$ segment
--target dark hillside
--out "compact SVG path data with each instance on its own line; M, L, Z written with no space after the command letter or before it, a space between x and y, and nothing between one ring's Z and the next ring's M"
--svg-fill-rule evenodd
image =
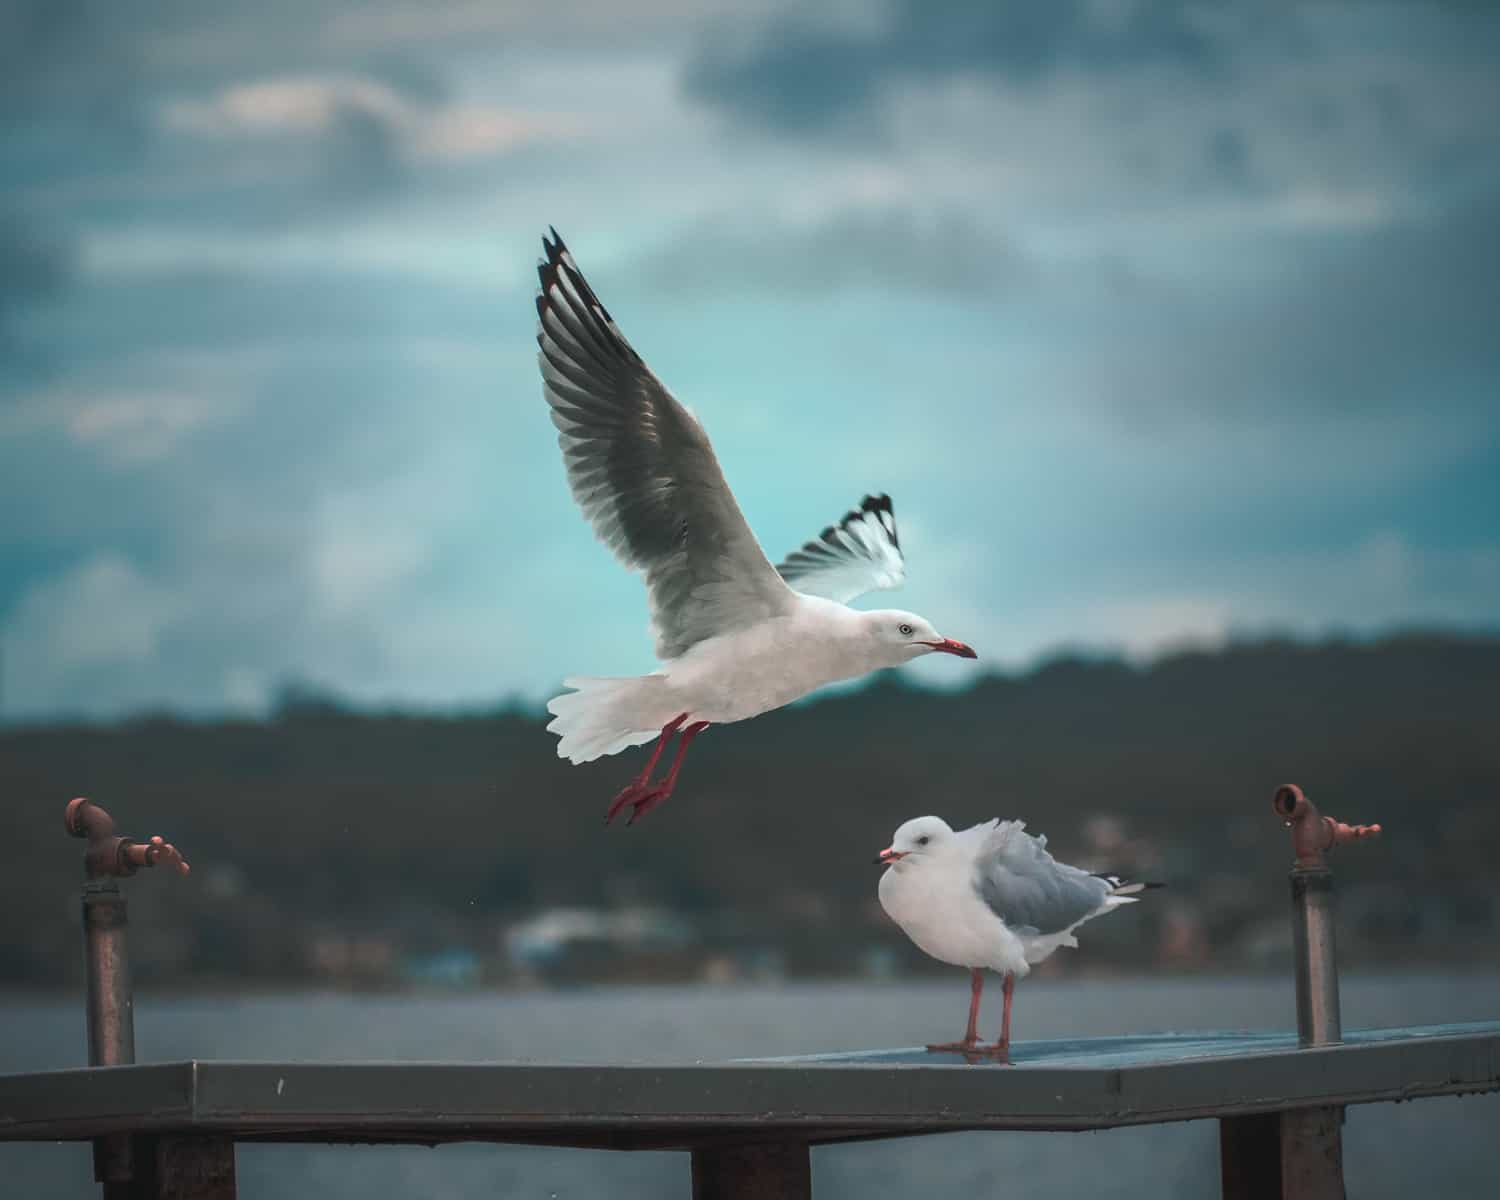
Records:
M155 981L247 977L286 981L342 973L385 979L436 953L462 950L488 978L512 972L499 940L512 923L558 905L672 913L692 928L666 954L602 955L585 971L695 971L711 955L767 955L791 971L856 969L876 950L912 962L874 906L875 855L901 820L930 811L962 824L997 815L1024 817L1065 859L1153 874L1171 883L1165 899L1091 938L1092 960L1187 966L1253 964L1280 947L1286 839L1268 811L1274 785L1298 781L1334 816L1387 825L1387 838L1339 856L1349 955L1366 960L1497 957L1492 893L1500 857L1500 640L1410 635L1373 644L1266 642L1173 657L1140 671L1111 661L1058 660L1022 677L991 676L962 694L925 693L887 675L868 688L705 735L690 755L678 796L636 828L602 827L603 808L640 761L637 753L574 769L558 761L539 718L515 713L457 719L348 713L326 704L294 703L269 723L195 723L150 718L110 727L19 728L0 735L0 792L8 822L0 864L0 981L54 982L77 974L73 887L77 847L62 837L62 803L83 793L110 807L130 833L165 832L199 868L187 881L141 880L131 886L140 969ZM328 946L364 945L365 969L351 966Z

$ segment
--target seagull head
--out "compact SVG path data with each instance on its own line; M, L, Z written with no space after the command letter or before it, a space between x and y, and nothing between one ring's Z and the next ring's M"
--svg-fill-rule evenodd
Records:
M916 614L899 610L877 610L861 613L864 632L876 648L876 655L882 665L897 666L923 655L936 652L948 653L963 658L976 659L977 653L966 644L940 635L927 620Z
M929 815L908 820L896 830L890 846L881 852L875 863L882 865L895 865L905 860L920 861L925 858L938 857L953 847L955 835L951 827L941 818Z

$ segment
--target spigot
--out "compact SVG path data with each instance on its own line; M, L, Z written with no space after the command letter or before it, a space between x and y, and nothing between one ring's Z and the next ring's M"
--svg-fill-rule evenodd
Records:
M1350 825L1320 814L1317 808L1296 785L1281 785L1273 795L1273 807L1291 833L1296 867L1313 868L1325 866L1323 853L1335 846L1376 836L1382 832L1382 825Z
M144 843L115 834L115 822L107 810L80 796L70 801L65 810L65 825L70 835L86 839L85 868L88 879L131 876L142 867L168 866L185 875L191 868L176 847L159 836L153 836Z

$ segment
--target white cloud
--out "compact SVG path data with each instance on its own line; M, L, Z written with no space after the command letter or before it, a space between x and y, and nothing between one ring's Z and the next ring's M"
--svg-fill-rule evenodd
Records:
M169 458L196 433L228 424L245 410L249 388L271 361L262 351L226 350L216 353L170 350L118 356L105 367L84 367L65 382L14 397L0 409L0 443L48 431L58 432L102 461L135 468L149 468Z
M65 411L63 419L69 434L81 443L92 447L119 461L140 465L165 458L184 436L226 415L226 406L216 397L170 392L120 392L65 397L60 402Z
M1133 661L1143 661L1184 649L1216 649L1226 644L1231 633L1233 604L1225 598L1182 596L1133 599L1087 606L1075 617L1076 625L1063 639L1087 645L1103 645Z
M448 0L440 6L415 0L374 0L335 12L325 24L325 36L332 47L360 52L397 46L452 44L467 46L537 40L558 44L617 46L646 42L655 45L687 37L701 28L706 16L702 0L638 0L628 5L599 4L594 0L550 0L544 4L497 3L493 0ZM737 0L733 10L740 17L786 8L789 0Z
M79 676L111 668L136 705L148 699L153 678L150 669L164 635L184 609L173 589L142 574L133 564L117 554L104 551L57 575L39 582L24 592L2 628L5 653L7 707L20 711L49 708L66 695Z
M379 80L352 75L312 75L269 78L225 87L207 98L169 100L161 108L161 123L169 131L207 138L273 138L318 139L333 136L351 119L364 119L393 136L401 149L413 162L431 160L450 163L496 156L531 143L574 137L581 131L577 121L564 116L471 103L454 105L431 97L408 95Z
M1347 630L1366 632L1393 625L1448 624L1472 627L1494 627L1500 620L1500 543L1447 548L1419 546L1395 530L1378 530L1335 552L1271 555L1232 581L1241 594L1236 603L1236 625L1314 633Z
M427 562L427 552L411 530L384 530L377 528L346 528L341 531L323 536L313 550L313 574L321 605L331 617L345 616L379 602L382 593L409 578Z
M243 134L326 133L344 112L363 111L400 125L414 120L415 107L383 83L352 77L308 77L271 79L228 87L206 100L180 100L168 102L163 109L163 123L168 129L205 136Z
M1186 649L1217 649L1237 637L1367 635L1394 628L1428 626L1495 629L1500 623L1500 544L1448 549L1421 548L1395 531L1381 530L1332 550L1208 556L1176 567L1153 565L1156 584L1143 586L1114 572L1077 569L1072 595L1029 597L1024 589L997 591L992 582L1006 573L993 561L997 548L951 543L922 547L922 575L914 575L915 606L947 633L973 644L988 667L1022 668L1042 657L1068 650L1118 654L1138 663ZM945 663L922 663L913 668L924 682L936 686L961 686Z
M263 669L245 665L237 665L227 669L224 674L223 701L228 711L255 716L267 711L275 691L275 681L271 680Z

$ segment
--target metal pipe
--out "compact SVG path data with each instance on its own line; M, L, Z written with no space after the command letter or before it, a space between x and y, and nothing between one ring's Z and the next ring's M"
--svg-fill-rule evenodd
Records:
M126 942L128 918L126 901L114 879L88 880L84 886L82 904L87 980L87 1014L89 1061L90 1066L112 1066L135 1062L132 988Z
M1284 784L1273 794L1273 809L1291 832L1294 855L1290 878L1293 912L1294 963L1299 1044L1304 1047L1334 1045L1342 1040L1332 875L1323 853L1337 845L1378 835L1381 826L1351 826L1321 815L1299 787ZM1280 1195L1287 1200L1345 1200L1342 1168L1342 1109L1335 1105L1286 1110L1279 1115Z
M1332 875L1327 867L1315 868L1293 867L1290 878L1294 911L1293 928L1298 1036L1300 1045L1309 1046L1336 1044L1342 1041L1339 987L1337 974Z
M116 879L132 875L142 867L165 864L186 875L190 868L175 847L156 836L141 844L116 834L114 820L107 811L83 798L75 798L65 809L65 826L71 835L86 839L82 912L85 947L88 1058L90 1066L115 1066L135 1063L133 995L126 941L128 922L127 904ZM95 1179L102 1184L105 1200L128 1196L139 1174L130 1138L122 1134L97 1138L94 1142Z
M1292 832L1295 861L1290 873L1299 1044L1309 1046L1336 1044L1341 1041L1341 1018L1337 970L1332 875L1324 859L1324 851L1336 845L1379 835L1381 826L1350 826L1321 815L1296 785L1282 785L1273 795L1273 808Z

